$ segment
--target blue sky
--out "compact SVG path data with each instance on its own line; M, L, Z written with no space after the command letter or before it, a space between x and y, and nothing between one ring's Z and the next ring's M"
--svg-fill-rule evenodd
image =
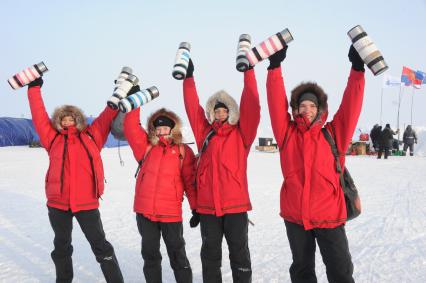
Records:
M180 41L189 41L192 46L192 56L195 66L194 74L202 104L215 91L225 89L239 101L243 84L243 75L235 70L235 56L238 37L242 33L250 34L254 44L287 27L294 36L283 64L283 72L288 92L302 81L317 81L329 95L329 119L337 109L349 74L350 64L347 57L350 41L346 33L349 29L358 24L362 25L381 51L390 68L386 73L399 77L403 66L426 71L426 41L425 37L426 17L426 0L402 1L393 0L383 1L220 1L11 1L3 1L0 16L0 56L1 60L0 77L0 93L4 106L0 111L0 116L30 117L25 88L14 92L6 82L7 78L29 65L43 60L50 70L44 77L43 95L49 114L57 106L64 104L73 104L82 108L87 115L97 115L103 108L113 89L113 81L124 64L132 67L141 80L142 87L158 86L160 97L142 108L142 121L153 111L161 107L166 107L175 111L186 121L182 96L182 82L174 80L171 75L174 57ZM358 126L366 129L379 122L382 76L375 77L367 69L364 105ZM261 100L262 112L261 128L268 128L270 124L266 101L266 61L255 66ZM383 122L396 126L398 88L384 89ZM425 107L426 103L426 87L414 92L414 125L426 125ZM400 126L410 123L410 108L412 89L403 89Z

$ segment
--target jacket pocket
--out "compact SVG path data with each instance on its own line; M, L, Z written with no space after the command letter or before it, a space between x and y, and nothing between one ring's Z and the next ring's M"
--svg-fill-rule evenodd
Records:
M196 175L196 180L197 190L204 188L207 181L206 179L207 175L208 162L200 162L200 164L197 170Z
M142 190L142 184L145 174L145 172L140 172L137 178L136 187L135 185L136 195L140 195Z
M178 201L183 201L183 183L180 176L174 178L175 189L176 199Z
M317 173L318 180L315 180L316 178L312 182L318 183L318 187L324 189L330 189L335 195L339 186L339 180L334 172L330 172L330 168L320 168L315 170L318 174ZM334 166L332 169L334 170Z

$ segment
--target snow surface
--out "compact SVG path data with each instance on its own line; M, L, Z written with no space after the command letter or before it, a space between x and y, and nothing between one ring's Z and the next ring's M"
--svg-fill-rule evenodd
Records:
M362 200L363 212L360 217L348 223L346 227L355 269L354 275L356 282L426 282L426 187L425 180L426 158L418 155L413 157L391 157L387 160L378 160L371 156L355 156L347 158L347 164L359 188ZM44 177L48 164L48 156L42 148L33 149L26 147L0 147L0 282L54 282L54 267L49 255L53 247L53 234L48 220L44 191ZM253 282L290 282L288 270L291 263L291 256L283 222L279 215L279 195L282 179L279 163L279 154L250 152L248 173L250 190L253 209L248 216L255 225L249 227L249 242L252 261ZM100 209L107 238L114 246L126 282L144 282L142 270L143 262L140 253L140 237L137 231L135 215L132 211L136 163L129 147L122 147L121 152L125 165L120 167L117 149L104 149L102 153L108 183ZM104 282L101 271L78 225L74 220L73 242L75 282ZM199 252L201 244L199 228L191 229L188 224L190 213L186 200L184 206L184 236L187 244L186 249L193 270L194 282L202 282ZM165 248L162 242L163 266L163 282L175 282ZM223 243L223 265L222 269L224 282L232 282L226 242ZM327 282L324 266L317 249L317 275L320 282Z

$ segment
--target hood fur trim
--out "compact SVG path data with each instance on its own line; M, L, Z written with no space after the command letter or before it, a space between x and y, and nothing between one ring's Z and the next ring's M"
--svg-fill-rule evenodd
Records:
M61 125L61 121L64 117L69 116L73 117L75 121L76 127L79 132L83 131L87 126L86 118L82 110L79 108L75 106L69 105L64 105L55 109L52 115L52 117L51 121L54 128L59 131L63 130L62 126Z
M291 93L291 98L290 105L292 108L293 117L297 114L298 108L298 100L301 95L308 92L316 95L318 99L318 114L320 115L323 113L328 111L328 105L327 101L328 97L327 95L321 87L314 82L305 82L300 84L293 89Z
M170 136L174 143L178 145L182 143L182 131L181 133L182 124L181 120L176 113L173 112L165 108L161 108L155 112L150 115L147 120L148 136L149 140L152 145L156 145L158 143L159 139L156 135L155 130L153 123L159 116L165 116L169 118L175 122L175 125L171 132Z
M206 106L205 110L206 116L210 124L211 124L215 121L214 114L214 107L218 101L224 103L227 107L229 111L228 122L231 125L235 125L238 123L240 114L239 111L239 107L236 101L228 93L223 90L220 90L212 95L208 100Z

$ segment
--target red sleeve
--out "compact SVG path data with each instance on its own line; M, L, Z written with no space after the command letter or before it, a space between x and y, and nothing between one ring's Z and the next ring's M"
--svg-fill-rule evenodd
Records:
M205 138L211 128L211 126L205 116L205 112L199 103L199 100L193 76L184 80L183 86L184 100L185 107L186 111L196 142L198 150L200 151Z
M267 82L267 99L269 111L271 122L272 127L275 138L280 149L282 148L284 141L287 129L288 129L291 117L288 111L288 103L284 86L284 81L281 72L281 67L279 67L268 71Z
M244 143L246 147L250 147L254 140L256 136L257 130L260 120L260 107L259 96L257 88L257 84L255 76L254 69L244 72L244 87L243 92L241 97L240 108L240 116L239 125Z
M337 147L339 152L343 155L345 154L347 147L352 138L354 132L360 115L363 101L365 81L364 72L359 72L351 69L347 85L343 95L342 101L338 110L331 121L333 128Z
M189 146L185 145L185 157L182 166L182 176L184 185L185 193L187 197L191 210L196 209L197 198L197 194L195 186L195 171L196 161L195 156L192 150Z
M32 119L35 129L38 134L40 138L40 141L43 147L47 150L49 150L49 146L53 139L57 134L57 132L52 125L49 117L46 111L44 103L41 94L41 88L38 86L28 87L28 96Z
M140 108L138 108L126 114L124 120L124 133L131 148L133 152L135 158L138 162L143 159L146 149L148 145L148 135L141 125L140 122Z
M92 123L89 127L90 131L94 138L96 143L99 148L99 150L103 150L102 149L107 140L111 127L112 122L118 113L117 110L114 110L109 107L105 107L105 108L100 114Z

